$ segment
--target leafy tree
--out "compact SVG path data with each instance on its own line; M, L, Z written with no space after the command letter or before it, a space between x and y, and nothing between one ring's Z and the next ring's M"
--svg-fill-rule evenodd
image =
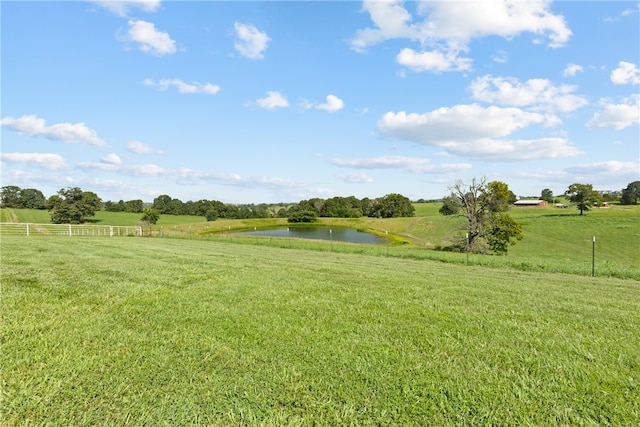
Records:
M39 190L30 188L20 190L20 199L19 203L21 208L30 209L44 209L46 201L44 194Z
M297 211L290 212L288 218L288 222L293 223L306 223L313 222L317 221L317 216L315 212L310 210L295 210Z
M400 194L393 193L385 195L384 197L375 200L371 212L369 216L383 218L406 217L412 217L415 213L415 209L409 198Z
M576 204L576 206L580 211L580 215L583 215L583 212L588 211L594 204L600 200L600 196L598 192L594 190L592 184L587 184L575 183L570 185L565 193L565 195L571 202Z
M509 189L506 183L498 181L494 181L487 183L485 187L481 189L481 202L484 206L484 209L490 212L505 212L509 210L509 207L512 202L512 193Z
M459 199L454 194L450 194L452 195L447 196L442 199L442 205L439 210L439 213L446 216L458 214L462 208L462 204Z
M0 206L7 208L18 208L19 206L21 188L16 186L3 186L0 193Z
M76 186L72 188L61 189L54 195L49 198L46 203L46 207L50 212L52 223L81 223L87 217L95 216L95 211L100 209L102 205L101 199L94 192L85 192Z
M489 247L494 253L501 254L506 254L508 245L513 245L516 243L516 239L520 241L523 237L522 230L522 226L515 221L511 216L505 213L497 213L492 216L488 231L486 238Z
M150 224L156 224L160 217L159 213L156 209L152 208L144 208L142 213L143 213L141 220L142 221L148 222Z
M640 197L640 181L635 181L628 184L626 188L622 190L621 204L626 205L633 205L637 204Z
M553 193L551 189L546 188L541 191L541 200L544 200L548 202L549 203L553 203L554 199Z
M138 199L133 199L135 200L130 200L126 202L125 203L125 210L126 212L135 213L142 213L144 208L144 203L142 200Z
M46 201L45 197L41 191L33 188L23 189L17 186L3 186L0 192L0 205L1 207L22 209L20 208L37 209L44 209Z
M490 249L497 253L506 253L508 245L515 243L515 239L522 239L521 228L509 214L505 213L508 209L512 195L507 184L497 181L487 183L485 178L478 179L473 178L469 185L460 180L450 187L452 197L457 199L461 206L460 210L461 214L468 221L465 227L467 231L466 250L482 253L485 241Z

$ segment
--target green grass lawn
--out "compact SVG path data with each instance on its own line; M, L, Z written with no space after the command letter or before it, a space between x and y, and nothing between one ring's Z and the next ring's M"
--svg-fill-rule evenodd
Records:
M1 241L2 271L2 319L0 365L2 369L2 425L351 425L638 425L640 416L640 281L506 270L402 258L228 243L221 239L77 238L4 236Z
M614 206L608 209L593 209L581 217L576 209L559 209L554 207L514 208L509 212L523 227L524 239L510 248L507 256L470 255L469 260L471 264L513 269L591 275L594 257L596 275L640 280L640 206ZM416 204L416 217L382 219L376 218L319 218L318 225L345 226L382 235L389 232L391 248L354 245L334 244L331 250L375 254L388 254L394 257L438 260L450 263L466 264L467 258L465 254L434 250L464 236L464 219L456 216L446 217L438 213L439 203ZM229 232L235 231L288 226L285 218L204 221L203 217L162 215L157 225L150 228L154 236L224 239L229 242ZM18 210L0 209L4 221L49 223L49 212L40 210ZM141 214L98 212L91 220L94 224L128 226L137 224ZM295 242L259 239L259 244L286 247L293 246L302 249L328 251L327 242ZM234 239L238 243L255 243L254 238ZM595 257L591 241L596 236ZM145 226L145 233L151 231Z

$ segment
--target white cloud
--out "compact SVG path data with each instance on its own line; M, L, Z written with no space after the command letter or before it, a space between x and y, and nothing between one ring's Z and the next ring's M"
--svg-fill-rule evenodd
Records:
M317 105L316 108L322 110L332 113L341 110L344 106L344 102L339 98L333 94L329 94L326 98L326 102L322 104Z
M620 61L618 66L619 67L612 71L610 77L612 82L617 85L629 84L636 85L640 84L640 70L635 64L623 61Z
M367 28L357 31L356 34L350 41L351 48L357 51L363 51L370 46L384 41L388 39L403 38L415 40L420 38L420 31L418 27L411 23L412 19L411 15L403 6L403 0L382 1L366 0L363 3L362 10L368 12L376 28Z
M637 177L640 170L640 164L637 162L627 162L611 160L611 161L596 162L592 163L575 165L564 169L568 172L574 174L586 174L592 176L624 176Z
M120 158L117 154L113 153L110 154L101 158L101 162L108 164L116 165L120 165L122 162Z
M271 39L265 33L258 30L254 25L235 22L234 24L235 34L238 39L234 44L234 46L239 53L244 56L251 59L260 59L264 58L264 53L267 48L268 43Z
M429 45L437 48L431 51L417 52L407 49L397 57L398 62L409 66L416 71L432 71L467 70L470 66L470 58L459 58L459 52L467 52L470 40L490 36L498 36L510 39L524 32L529 32L539 36L546 36L552 48L564 46L572 34L565 21L563 16L554 14L549 10L550 2L544 1L499 0L470 2L450 2L442 1L417 3L417 14L419 18L414 22L412 15L404 6L404 1L398 0L386 1L364 0L362 9L370 15L375 26L359 30L349 42L351 49L361 52L370 46L392 39L406 39L419 42L422 47Z
M0 153L0 160L11 163L18 163L35 166L50 170L57 170L66 169L67 166L64 160L60 155L51 153Z
M396 57L398 63L416 72L431 71L438 73L448 71L466 71L471 69L471 64L473 60L469 58L460 57L458 51L451 50L447 51L437 51L439 50L417 52L409 48L404 48L400 52Z
M576 76L577 72L581 72L583 71L583 67L579 65L571 63L566 66L566 67L563 72L563 76L568 77Z
M131 176L165 176L169 171L157 165L150 164L142 165L125 165L112 163L98 162L80 162L76 166L81 169L91 171L96 170L113 172Z
M527 106L535 110L568 112L573 111L588 104L587 98L573 94L578 87L571 85L554 86L548 79L530 79L523 83L514 78L504 77L494 77L489 75L476 78L470 85L473 99L490 103L496 103L501 105L521 107Z
M151 145L138 141L134 140L129 140L124 148L129 151L136 154L147 154L156 153L161 154L164 153L160 150L154 149Z
M379 156L381 157L361 158L353 158L349 159L343 158L335 158L331 159L331 163L340 167L348 167L358 169L400 169L415 173L439 173L454 172L469 169L473 166L467 163L445 164L432 164L430 159L426 158L395 156Z
M337 177L345 182L350 183L362 183L366 184L373 183L374 179L366 173L362 172L356 172L358 173L336 174Z
M535 124L545 124L550 120L547 116L511 107L503 108L492 106L486 108L475 104L459 105L449 108L443 107L428 113L421 114L401 112L388 112L378 121L378 130L383 137L411 141L424 145L444 148L447 153L469 158L481 158L499 161L513 161L573 156L581 153L564 138L542 138L530 140L517 140L504 138L516 131Z
M89 128L83 123L60 123L50 126L46 126L45 120L37 117L36 115L25 115L18 118L8 117L3 118L0 122L1 125L19 133L31 136L43 136L49 139L69 143L84 143L100 147L106 145L105 141L98 137L96 131Z
M640 124L640 95L636 94L628 98L624 99L618 104L613 104L606 100L602 102L604 108L601 112L596 112L586 125L589 128L613 128L617 130L621 130L635 124Z
M126 17L131 9L139 9L145 12L154 12L159 9L162 0L95 0L92 2L98 5L121 17Z
M139 49L144 52L160 56L167 54L172 54L176 52L175 41L171 39L168 33L156 30L154 23L139 20L128 20L128 31L126 35L118 38L125 42L134 42L139 44Z
M495 62L500 63L502 64L507 62L508 60L508 54L507 52L503 50L498 50L492 57L492 58Z
M190 84L186 83L179 79L162 79L157 82L148 78L143 81L145 86L156 87L163 92L174 86L181 94L187 94L202 93L211 95L216 94L221 90L220 86L209 83L204 83L194 82Z
M289 105L288 100L277 91L267 91L267 97L263 98L256 99L256 104L262 108L271 109L288 107Z

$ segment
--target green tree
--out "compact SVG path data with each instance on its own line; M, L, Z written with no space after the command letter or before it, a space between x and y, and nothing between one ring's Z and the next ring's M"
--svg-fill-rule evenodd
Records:
M465 249L474 252L484 252L485 244L496 253L506 253L508 245L516 243L514 239L522 239L521 226L509 215L505 213L509 208L512 193L509 189L507 184L497 181L487 183L485 178L478 179L473 178L469 185L460 180L450 187L451 196L457 199L461 206L460 213L467 221L465 228L467 232L467 237L465 241Z
M541 200L544 200L548 202L549 203L553 203L554 199L553 193L551 189L546 188L541 191Z
M19 203L21 208L30 209L45 209L46 200L44 194L39 190L30 188L20 190L20 199Z
M95 216L95 211L100 209L102 205L101 199L94 192L85 192L76 186L72 188L61 189L47 200L46 207L50 212L51 220L54 223L82 223L87 217Z
M3 186L0 193L0 206L6 208L19 208L19 205L21 188L17 186Z
M372 211L369 216L384 218L407 217L412 217L415 213L415 208L409 199L401 194L391 193L375 200L372 209Z
M493 181L486 184L481 190L480 199L484 209L490 212L505 212L509 210L512 197L512 193L506 183L498 181Z
M317 221L317 215L315 211L309 210L294 210L293 212L289 212L288 219L287 221L291 223L308 223Z
M442 205L439 210L439 213L446 216L458 214L462 208L462 204L459 199L454 194L448 195L450 196L445 196L442 200Z
M144 208L144 202L140 199L133 199L135 200L130 200L126 202L125 203L125 210L126 212L135 213L142 213Z
M143 213L141 220L149 223L155 225L159 219L160 218L160 214L159 213L156 209L152 208L145 208L142 213Z
M571 202L576 204L576 206L579 210L581 216L586 211L590 210L593 205L600 200L600 196L598 192L594 190L592 184L587 184L575 183L570 185L565 193L565 195Z
M515 245L516 241L523 239L522 226L515 221L511 216L505 213L496 213L491 218L491 219L486 238L488 245L493 252L499 254L506 254L507 252L508 245Z
M620 202L624 205L633 205L637 204L640 197L640 181L635 181L628 184L626 188L622 190L622 194Z

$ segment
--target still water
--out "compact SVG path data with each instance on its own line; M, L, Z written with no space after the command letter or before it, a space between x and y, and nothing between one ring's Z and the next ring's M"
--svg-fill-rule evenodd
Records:
M251 231L236 233L242 235L252 235L283 238L297 238L323 240L330 240L356 243L379 244L383 244L387 243L386 238L377 236L369 233L359 231L353 228L339 227L310 226L302 227L288 226L289 227Z

